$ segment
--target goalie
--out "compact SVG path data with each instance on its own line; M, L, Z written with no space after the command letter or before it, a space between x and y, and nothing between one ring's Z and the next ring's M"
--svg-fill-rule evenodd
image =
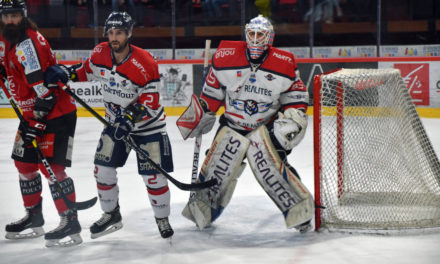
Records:
M218 218L231 199L238 178L246 166L245 159L246 158L258 182L284 215L287 228L294 227L303 233L309 230L313 211L313 200L311 195L301 182L298 174L294 168L288 164L287 157L295 146L303 139L307 126L308 91L300 79L293 53L271 47L275 33L269 20L261 16L251 19L245 28L246 41L222 41L212 59L212 66L206 78L200 98L193 95L190 105L178 120L177 124L184 139L207 133L212 129L216 120L215 114L223 104L226 112L219 119L219 129L202 165L197 181L205 181L213 178L217 179L218 184L208 189L201 190L192 194L182 214L202 229L209 225Z

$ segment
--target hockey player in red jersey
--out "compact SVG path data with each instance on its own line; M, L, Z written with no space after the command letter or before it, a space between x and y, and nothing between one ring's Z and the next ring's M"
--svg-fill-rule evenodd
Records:
M292 53L272 47L274 32L270 21L260 15L252 19L245 27L246 41L222 41L213 56L211 68L206 78L200 98L194 96L190 105L183 115L178 119L177 124L184 138L193 137L209 132L212 128L216 119L215 114L222 105L226 110L219 120L220 125L213 143L202 166L198 181L216 178L219 184L207 190L197 191L190 199L183 212L184 217L194 221L201 230L218 218L230 200L236 183L246 164L242 162L246 157L258 181L284 215L287 227L294 227L304 232L309 229L313 208L313 198L299 180L299 176L293 167L288 164L287 157L304 136L307 125L307 110L309 98L307 90L300 78L296 63Z
M61 218L61 222L57 228L45 234L46 246L53 246L78 244L82 242L80 235L81 227L78 221L76 210L68 208L58 190L53 183L48 172L40 161L37 153L31 143L35 138L40 148L47 159L63 192L69 200L75 202L75 192L73 180L66 175L65 168L71 166L72 145L76 122L76 107L69 95L63 91L50 89L44 84L44 74L48 66L57 64L48 42L37 30L36 24L27 17L26 6L24 0L0 1L1 18L0 57L4 71L4 75L1 81L9 86L9 92L17 103L27 124L21 122L19 126L13 149L12 157L19 172L19 182L26 213L25 217L6 226L6 238L15 239L36 237L44 234L43 226L44 222L42 210L42 183L39 171L48 179L51 193L57 210ZM64 237L70 237L70 241L65 241Z
M108 37L108 41L97 45L90 56L79 68L60 65L50 68L51 73L46 80L51 83L59 81L66 83L72 75L77 75L80 81L89 81L98 80L102 85L102 89L107 121L114 125L104 128L95 155L95 174L101 207L104 212L101 218L92 225L90 229L92 238L96 238L122 228L122 219L118 202L119 188L117 182L117 167L124 166L131 148L122 140L129 136L140 147L148 152L151 159L158 163L167 172L173 171L173 162L170 142L166 131L165 112L159 101L159 87L160 79L157 63L149 52L130 44L133 25L133 19L125 12L112 12L106 20L104 28L104 35ZM170 212L170 193L167 180L163 175L152 168L147 161L137 155L138 173L143 177L161 236L167 238L173 236L173 230L170 225L168 219Z

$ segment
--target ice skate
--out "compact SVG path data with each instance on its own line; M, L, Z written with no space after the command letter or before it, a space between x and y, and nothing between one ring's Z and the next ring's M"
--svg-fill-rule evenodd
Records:
M42 200L38 204L31 208L26 208L26 215L21 219L17 221L10 224L6 225L5 229L6 233L5 238L10 239L20 239L35 238L44 235L44 229L41 227L44 225L44 221L42 213Z
M97 221L90 227L91 237L93 239L112 233L122 228L123 227L121 214L120 213L119 206L118 206L111 212L102 214L101 218Z
M57 228L45 234L46 247L62 247L76 245L82 243L82 239L80 235L81 229L77 216L77 212L69 210L60 215L61 221ZM71 239L64 240L69 237Z
M168 221L168 217L163 217L165 218L155 218L158 226L159 231L162 237L163 238L167 238L171 237L174 233L174 232Z

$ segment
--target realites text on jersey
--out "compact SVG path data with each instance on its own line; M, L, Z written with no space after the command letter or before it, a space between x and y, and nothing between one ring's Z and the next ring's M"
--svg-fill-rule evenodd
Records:
M160 79L157 63L149 52L132 45L130 45L130 52L127 57L122 62L117 64L113 58L111 48L107 42L103 42L95 47L90 58L86 60L83 67L77 70L80 81L99 81L101 85L102 89L104 103L106 110L106 117L112 124L117 116L125 113L125 108L129 105L135 103L140 103L148 107L148 111L141 122L137 123L133 132L136 133L148 134L157 132L165 128L165 117L164 110L159 101L159 91Z
M270 47L261 65L252 65L246 55L246 42L236 41L222 41L212 59L212 67L206 79L202 92L201 98L207 102L209 110L215 112L223 103L225 108L225 115L231 127L242 130L252 130L258 128L261 124L266 124L277 116L278 111L283 111L288 108L292 107L306 111L308 104L308 91L300 79L293 53Z

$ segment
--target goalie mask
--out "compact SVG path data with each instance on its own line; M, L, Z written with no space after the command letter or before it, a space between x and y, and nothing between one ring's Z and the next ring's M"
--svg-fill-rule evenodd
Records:
M245 31L247 46L249 50L250 57L253 59L258 59L269 46L272 45L274 38L274 32L273 27L269 20L261 15L258 16L250 20L250 21L245 27Z
M26 4L24 0L0 0L0 10L1 14L12 13L17 12L21 12L23 16L23 17L27 17L27 11Z
M131 37L132 30L134 25L134 22L130 15L126 12L112 12L106 20L105 22L104 29L104 37L106 37L109 30L117 28L125 30L129 38L130 37Z

